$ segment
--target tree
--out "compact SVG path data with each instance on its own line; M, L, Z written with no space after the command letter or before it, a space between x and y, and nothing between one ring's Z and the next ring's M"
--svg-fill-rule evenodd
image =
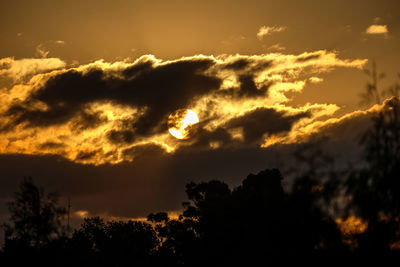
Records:
M365 151L365 167L359 170L355 170L351 173L346 182L347 193L351 200L348 210L361 218L369 224L366 231L358 236L358 242L361 249L365 250L387 252L393 244L400 244L400 124L400 100L399 98L400 86L397 82L387 90L381 92L378 86L378 81L386 76L382 72L379 76L374 62L371 71L365 71L370 76L372 81L367 84L363 97L367 103L376 102L376 104L380 104L381 97L390 96L383 103L380 109L372 115L372 126L363 136L361 143Z
M367 230L359 236L359 241L360 245L363 249L388 251L391 245L400 241L400 237L399 233L400 229L400 122L400 100L396 97L392 97L384 102L382 108L373 118L373 126L364 136L362 143L365 149L365 155L366 167L360 170L357 170L352 173L347 182L348 193L351 197L351 210L363 219L368 222Z
M4 224L5 236L5 250L10 249L15 246L22 246L36 248L36 249L48 244L51 240L59 236L63 233L62 220L66 213L66 209L58 204L58 192L45 193L44 189L35 185L31 177L24 179L19 186L19 191L15 193L13 201L9 203L9 211L11 214L10 220L12 224Z
M368 104L373 103L380 104L383 96L383 92L381 92L379 87L378 85L381 80L385 78L385 73L378 73L377 70L376 63L377 62L373 61L371 70L365 69L364 72L370 77L371 81L366 84L365 90L361 95L362 100L361 104Z
M86 266L90 265L101 266L151 266L152 255L158 244L156 234L152 226L147 223L135 221L113 221L105 222L99 217L85 218L83 223L80 229L76 230L73 234L70 244L71 253L74 260L73 266Z

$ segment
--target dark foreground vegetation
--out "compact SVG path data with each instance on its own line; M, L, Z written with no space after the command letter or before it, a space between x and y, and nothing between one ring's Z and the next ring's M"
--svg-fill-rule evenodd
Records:
M9 207L12 216L9 223L4 225L5 241L0 256L1 266L30 266L34 264L41 266L257 266L290 266L304 263L308 266L369 265L379 256L379 266L386 266L385 262L400 260L400 106L398 98L394 97L387 101L384 108L373 119L373 126L365 135L361 144L365 149L365 162L364 167L339 173L333 170L323 171L322 155L306 157L300 153L298 157L308 164L308 168L296 172L295 179L289 189L284 189L282 173L277 169L267 169L255 175L250 173L237 188L230 189L223 181L214 181L186 184L187 202L183 202L183 211L178 218L173 219L163 212L148 215L147 222L137 221L105 221L100 217L86 218L80 228L70 233L61 222L66 214L66 209L58 205L56 194L46 194L29 179L24 180Z

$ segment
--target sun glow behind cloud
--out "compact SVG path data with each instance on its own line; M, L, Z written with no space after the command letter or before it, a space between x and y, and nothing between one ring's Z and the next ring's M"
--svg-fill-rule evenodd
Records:
M190 129L187 128L189 128L193 125L197 124L199 121L199 119L194 111L189 109L185 110L184 108L183 118L179 118L179 115L177 113L169 115L168 123L169 131L171 135L179 139L184 139L188 138L190 133ZM178 119L177 116L175 115L178 115Z
M145 55L132 62L128 60L112 62L99 61L75 67L68 67L60 59L1 59L3 67L0 71L0 77L9 80L10 85L0 90L1 99L0 118L0 153L55 154L80 163L93 164L115 163L134 160L143 147L156 146L169 154L182 147L206 145L207 149L218 149L234 142L238 144L266 146L279 142L293 142L299 140L298 136L315 130L321 117L332 115L340 108L334 104L308 104L295 107L287 104L291 99L287 93L301 93L308 81L323 82L314 76L338 67L362 68L367 61L363 59L349 60L339 59L336 53L322 50L295 55L276 53L257 55L229 55L211 56L199 55L167 61L159 59L152 55ZM191 110L201 118L198 133L184 142L180 142L168 133L167 121L170 113L180 108Z

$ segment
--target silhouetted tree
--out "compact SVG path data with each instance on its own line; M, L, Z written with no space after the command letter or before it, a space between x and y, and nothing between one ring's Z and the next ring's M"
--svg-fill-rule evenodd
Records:
M64 233L63 229L62 220L66 213L66 209L58 204L58 194L54 192L46 194L43 188L36 186L31 178L26 178L19 184L19 190L15 193L13 202L9 202L10 222L3 225L5 236L3 251L4 255L4 261L16 266L40 262L44 266L48 257L44 256L45 251L50 247L55 247L56 240L61 239ZM50 264L50 265L54 265L54 261Z
M196 222L193 220L182 216L178 219L172 219L165 217L166 213L159 213L155 214L150 214L147 218L155 224L155 228L159 239L160 244L154 255L155 262L155 266L201 266L203 261L201 248L199 244L200 239L195 230Z
M374 62L373 60L371 70L367 69L363 71L369 76L371 80L366 84L365 90L361 95L362 100L361 103L364 104L369 104L373 103L380 104L381 102L382 97L384 96L384 92L379 88L379 82L386 77L385 73L378 73L375 60Z
M366 73L371 76L372 81L368 83L364 96L370 96L375 95L376 104L380 104L380 96L390 96L390 98L385 100L380 110L375 113L372 117L372 126L363 136L361 143L365 151L365 167L359 170L354 170L350 175L346 183L348 196L351 200L347 210L362 218L368 225L367 230L356 237L359 245L359 250L388 253L392 245L400 243L400 226L399 222L400 218L400 104L399 95L400 87L398 83L392 86L387 90L382 92L378 87L378 81L385 76L383 73L377 74L375 62L373 64L372 71ZM369 97L370 103L373 98Z
M391 97L393 96L399 98L400 96L400 73L398 73L397 76L398 80L384 92L386 96Z
M76 230L73 234L70 244L71 252L75 261L74 266L84 266L88 265L107 266L151 266L153 254L158 245L156 233L151 225L143 222L133 221L111 221L106 223L99 217L86 218L80 229Z
M235 261L239 261L245 264L248 262L252 265L262 262L264 264L270 264L282 260L281 258L288 245L288 235L285 234L289 223L287 213L287 195L284 191L282 185L283 178L280 172L276 169L268 169L255 174L250 174L243 180L241 185L234 189L232 194L233 200L233 206L232 219L235 223L233 231L236 244L233 246L236 257Z
M171 226L171 221L181 226L186 225L187 229L181 228L185 232L188 228L192 234L190 242L184 242L177 247L175 242L172 251L179 251L186 252L186 257L182 257L184 263L188 263L187 259L191 259L191 267L193 262L203 266L227 266L237 264L253 265L264 264L271 264L275 266L284 266L301 255L308 258L331 250L336 252L343 250L340 233L333 219L321 208L320 201L322 197L322 190L316 190L316 184L308 177L303 177L299 182L295 183L294 188L290 194L284 191L282 184L283 177L277 169L268 169L255 175L251 174L237 187L232 190L224 183L219 181L213 181L198 183L189 183L186 187L186 192L190 201L184 203L184 210L179 222L165 220L167 229L165 233L167 240L185 240L175 238L176 232ZM197 248L197 255L185 247L185 243ZM193 261L188 255L198 260ZM150 218L162 217L154 215Z
M4 224L5 234L5 248L12 245L10 243L16 243L23 244L30 247L39 248L62 234L63 229L62 224L62 219L66 214L66 209L63 207L58 205L58 194L54 192L46 194L43 188L36 186L31 178L26 178L19 184L19 191L14 194L14 201L9 203L9 212L11 213L10 224Z
M364 136L362 142L365 149L365 160L367 164L365 168L353 172L347 181L348 193L352 200L350 208L359 216L368 222L368 227L365 233L361 234L359 237L360 248L377 251L388 251L391 245L400 241L399 236L400 224L399 226L400 212L400 102L397 96L385 101L383 108L373 118L373 126Z

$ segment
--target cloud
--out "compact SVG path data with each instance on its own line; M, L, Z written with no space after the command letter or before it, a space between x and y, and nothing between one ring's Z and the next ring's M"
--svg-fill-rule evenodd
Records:
M306 117L311 116L305 112L299 114L293 115L287 115L282 111L277 111L271 108L257 108L257 109L250 111L246 113L241 116L234 118L227 122L228 129L234 129L241 128L243 133L244 141L247 143L251 143L255 141L262 141L265 135L270 135L278 133L287 132L291 129L292 125L300 119Z
M230 55L210 56L198 55L165 61L148 54L133 61L106 62L102 60L69 68L60 59L2 59L5 67L1 72L15 82L9 89L0 91L0 153L7 154L13 153L41 155L55 154L76 162L96 165L108 163L115 164L125 161L135 161L139 147L157 147L166 153L177 153L181 150L195 150L224 149L230 147L260 146L265 144L265 139L275 135L284 136L312 124L322 116L330 116L340 108L333 104L310 104L294 107L289 105L289 93L300 93L314 75L331 71L336 67L362 68L366 61L362 59L349 60L338 58L336 53L321 50L294 55L277 53L257 55ZM168 133L167 124L168 115L181 108L190 108L199 116L200 121L197 134L185 141L177 140Z
M389 31L388 30L387 25L381 25L373 24L368 27L365 32L366 34L377 35L381 34L386 35L387 35Z
M310 77L309 80L311 83L319 83L323 82L323 79L318 77Z
M265 147L269 147L276 144L287 144L306 143L323 137L327 137L332 141L340 140L341 145L359 141L361 136L371 125L373 115L382 110L391 108L391 102L395 101L399 101L395 96L387 99L380 105L377 104L366 110L357 110L337 118L330 118L326 120L316 120L312 123L300 124L296 125L288 134L279 136L280 135L273 135L265 139L265 143L261 146Z
M269 34L280 32L287 30L287 27L285 26L261 26L258 31L257 34L257 38L260 40L262 40L264 36L271 35Z
M33 76L37 74L43 73L47 73L53 70L64 68L66 67L66 63L58 58L34 58L16 59L9 57L0 59L0 78L7 78L13 80L14 84L25 82Z
M44 46L42 45L44 44L38 44L40 45L36 46L36 52L37 56L44 58L46 58L50 52L49 50L46 50Z
M286 50L286 47L285 47L278 43L278 44L273 45L269 47L268 46L268 50L277 51L282 51Z

